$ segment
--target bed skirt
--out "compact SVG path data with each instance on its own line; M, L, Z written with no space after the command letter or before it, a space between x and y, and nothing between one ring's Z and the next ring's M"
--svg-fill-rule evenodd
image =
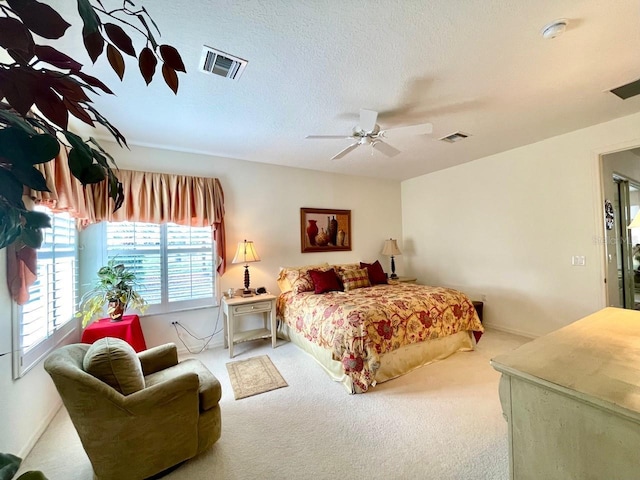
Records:
M473 351L476 343L471 331L462 331L449 336L405 346L380 356L380 368L376 371L373 386L378 383L382 383L410 372L420 367L448 357L459 351ZM333 380L339 382L351 393L363 393L352 382L350 377L344 373L342 363L332 358L331 352L309 341L302 335L292 330L283 322L279 322L278 337L290 341L310 355L320 364Z

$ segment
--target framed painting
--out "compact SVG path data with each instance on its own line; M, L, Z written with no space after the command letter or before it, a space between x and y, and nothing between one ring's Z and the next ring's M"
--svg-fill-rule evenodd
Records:
M352 250L351 221L351 210L344 210L309 208L300 208L300 215L301 252L348 251Z

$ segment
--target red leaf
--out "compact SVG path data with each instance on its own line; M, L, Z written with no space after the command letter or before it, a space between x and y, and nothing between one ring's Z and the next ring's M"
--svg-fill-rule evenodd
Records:
M53 91L47 87L39 90L36 95L35 103L40 112L53 123L65 130L67 129L68 121L68 111L61 98Z
M163 60L167 64L175 71L180 71L186 73L185 67L182 60L180 55L177 50L173 47L169 45L160 45L159 49Z
M74 116L90 126L95 127L94 121L84 108L77 103L72 101L67 98L63 98L63 102L68 111Z
M84 101L87 102L90 100L83 88L76 80L68 76L60 76L62 77L52 78L49 79L50 86L62 96L76 102Z
M107 57L113 69L122 81L125 71L125 67L124 60L118 49L109 43L107 46Z
M48 5L32 0L8 0L7 2L18 15L26 27L33 32L42 37L49 39L57 39L63 36L70 24L63 19L58 12Z
M178 78L176 72L170 67L165 63L164 63L162 67L162 72L166 83L172 90L176 95L178 90Z
M72 58L50 46L35 45L34 52L38 59L49 64L62 69L79 70L82 68L82 64L81 64Z
M89 85L94 87L99 88L103 91L108 94L114 94L103 82L96 78L82 72L78 71L73 74L77 76L83 80Z
M102 54L104 47L104 39L99 31L95 31L89 32L83 28L83 39L86 50L94 64L98 57Z
M140 52L139 59L139 65L140 71L142 75L145 80L147 85L151 82L156 70L157 60L154 54L150 48L146 47Z
M7 49L17 50L21 52L33 52L34 45L34 41L32 36L28 29L18 20L13 18L2 17L0 20L0 47Z
M127 54L134 57L136 56L134 47L131 39L120 26L111 23L107 23L103 26L108 37L113 43L117 47L122 51Z
M25 116L34 103L37 89L37 82L35 77L30 71L26 71L22 68L11 68L5 71L0 70L0 90L2 90L7 101L20 115Z

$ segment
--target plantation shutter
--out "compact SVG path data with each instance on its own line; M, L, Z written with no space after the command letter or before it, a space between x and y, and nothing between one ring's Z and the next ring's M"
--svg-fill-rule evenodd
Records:
M170 223L161 225L138 222L109 222L106 228L107 258L113 258L131 268L136 275L139 285L138 292L150 304L149 313L159 313L215 304L214 286L215 276L213 244L211 228L182 226Z
M17 337L17 365L15 377L21 376L44 355L54 348L61 339L77 327L77 322L70 322L74 318L77 296L76 237L75 220L66 213L52 214L51 228L43 229L44 241L37 253L37 280L29 288L29 301L18 308ZM47 209L38 206L37 209L49 213Z

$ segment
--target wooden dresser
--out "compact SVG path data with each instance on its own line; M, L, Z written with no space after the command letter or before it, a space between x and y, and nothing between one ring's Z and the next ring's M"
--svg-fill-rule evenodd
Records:
M640 475L640 312L613 308L606 308L564 328L526 344L510 353L501 355L491 360L492 366L502 374L499 387L499 393L504 415L508 423L510 471L512 480L578 480L595 479L637 480Z

